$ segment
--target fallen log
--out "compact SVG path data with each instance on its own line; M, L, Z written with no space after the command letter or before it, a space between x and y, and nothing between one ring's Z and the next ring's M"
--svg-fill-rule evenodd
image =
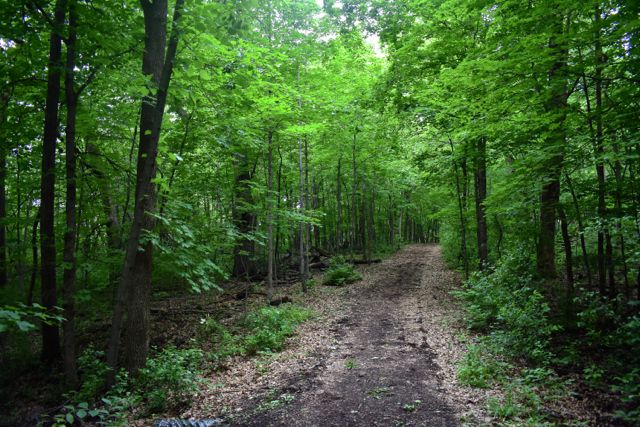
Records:
M291 303L292 301L292 299L291 298L287 296L283 296L283 297L272 299L269 304L272 306L278 306L285 303Z
M382 260L378 258L379 259L364 260L354 259L350 259L346 261L350 263L352 264L359 265L364 264L368 265L374 263L380 263Z

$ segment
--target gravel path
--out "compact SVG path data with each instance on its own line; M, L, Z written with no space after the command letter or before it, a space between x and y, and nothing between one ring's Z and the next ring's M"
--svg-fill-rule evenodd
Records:
M461 356L462 346L455 338L456 328L450 326L451 316L455 311L449 293L459 279L442 262L439 247L434 245L411 245L379 264L366 268L364 281L344 289L341 299L341 307L328 325L334 339L326 340L328 348L320 349L310 358L316 363L293 364L286 372L287 381L278 391L284 394L267 396L252 410L243 410L243 415L234 418L233 426L457 426L461 418L476 423L483 418L477 407L481 396L455 384L455 363Z

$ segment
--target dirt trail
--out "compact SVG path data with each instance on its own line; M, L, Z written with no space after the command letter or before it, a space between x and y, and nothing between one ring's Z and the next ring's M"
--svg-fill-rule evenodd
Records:
M325 354L317 355L317 365L289 377L288 385L281 389L291 394L291 403L265 411L255 411L249 416L237 418L231 425L271 426L455 426L460 424L461 407L473 402L468 395L457 397L465 400L461 406L452 393L455 366L452 361L458 357L453 332L447 331L445 307L450 299L448 293L456 282L455 274L446 268L441 258L439 247L432 245L410 245L391 258L366 269L364 282L346 289L343 296L347 308L333 320L331 328L335 338Z

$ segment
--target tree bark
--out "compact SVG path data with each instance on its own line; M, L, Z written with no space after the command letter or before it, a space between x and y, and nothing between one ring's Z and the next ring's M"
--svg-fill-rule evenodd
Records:
M8 281L6 235L7 235L6 216L6 182L7 154L8 148L6 131L7 111L10 98L10 90L7 88L3 88L1 94L0 129L0 288L6 287ZM17 246L20 247L20 227L17 225ZM17 219L19 220L19 213L20 207L18 206L18 210ZM18 256L17 265L21 264ZM18 205L20 202L18 199Z
M300 253L299 268L303 292L307 292L307 282L308 278L306 274L307 270L306 263L306 231L305 222L301 221L299 225L299 249ZM299 208L302 215L306 214L304 182L304 149L302 140L298 139L299 175Z
M573 187L569 174L565 174L566 179L568 187L572 196L575 212L576 210L576 217L578 225L578 234L579 232L583 262L585 269L587 275L588 285L591 286L593 279L589 260L588 255L584 233L584 229L582 219L582 215L577 196Z
M173 18L171 36L165 53L167 33L166 25L168 9L167 0L140 0L144 16L145 34L142 72L149 77L152 85L157 89L155 95L151 92L143 98L140 117L140 135L137 164L136 184L133 219L126 248L126 253L121 283L117 293L117 303L114 310L107 362L112 369L118 366L118 350L124 312L123 305L128 299L124 345L125 349L124 366L131 373L135 373L146 363L149 345L149 325L150 319L149 308L151 284L153 248L151 242L143 240L144 235L153 231L155 223L152 213L156 206L156 189L153 180L156 175L158 146L164 110L179 38L178 25L184 0L176 0Z
M56 0L53 24L51 31L48 70L43 143L40 212L41 275L41 292L42 304L48 311L52 311L57 304L56 267L56 247L54 221L55 199L55 163L56 145L58 137L59 106L61 87L60 82L62 65L62 34L65 17L66 0ZM42 357L45 362L50 364L60 357L59 329L57 325L42 323Z
M269 129L267 138L268 146L268 163L267 170L268 174L267 185L267 200L266 204L267 208L267 234L268 252L267 295L267 302L270 303L273 295L273 273L274 259L273 236L273 205L272 201L273 179L273 172L272 168L273 160L273 132Z
M462 258L465 274L465 278L469 278L469 266L467 250L466 233L466 220L465 211L466 209L465 192L461 187L460 179L458 171L458 163L455 159L455 151L453 141L449 139L453 161L454 173L456 188L460 225L460 234L461 238L460 247L460 258ZM463 166L463 173L466 170ZM467 160L463 159L463 164Z
M257 275L257 267L253 257L255 253L255 244L253 240L247 236L254 231L256 221L256 217L253 211L253 200L250 183L252 176L249 163L248 154L237 152L234 156L235 175L234 190L236 198L232 214L234 219L234 222L240 234L239 242L234 246L234 260L232 272L234 277L240 278L243 277L248 280Z
M78 381L76 357L75 308L74 301L76 274L76 258L75 254L76 244L76 133L77 97L74 87L74 78L77 17L76 0L69 0L69 34L66 41L67 53L65 76L65 88L67 109L65 150L66 158L66 188L65 217L66 227L64 235L64 245L63 256L64 262L63 285L63 307L65 320L63 324L63 354L65 378L70 387L75 387Z
M27 296L27 305L30 306L33 304L34 300L33 296L38 274L38 228L40 220L40 209L38 209L35 216L32 226L31 240L32 254L32 268L30 281L29 288Z
M563 35L563 21L560 17L554 24L554 34L550 37L548 48L554 58L554 62L548 73L549 97L544 108L553 122L553 128L549 130L546 144L550 152L550 156L545 163L542 187L540 198L539 229L539 235L536 266L538 275L543 278L552 278L556 276L555 259L555 244L556 216L560 195L560 180L562 169L566 139L564 124L566 116L568 91L566 77L566 48L559 44L558 39Z
M305 173L304 198L304 214L307 215L307 211L310 205L309 192L309 173L308 150L308 141L306 137L304 139L304 169ZM305 223L306 228L304 236L305 240L305 249L304 256L305 260L304 265L304 276L305 280L308 280L310 275L309 272L309 250L311 239L311 224L308 222ZM305 290L306 288L306 282L305 284Z
M486 139L482 137L477 140L474 166L475 172L475 201L477 229L477 240L479 267L482 271L487 265L488 259L488 237L486 216L484 203L486 198L487 191L486 170Z
M342 247L342 193L341 172L342 154L340 154L338 161L336 179L336 250L339 251Z

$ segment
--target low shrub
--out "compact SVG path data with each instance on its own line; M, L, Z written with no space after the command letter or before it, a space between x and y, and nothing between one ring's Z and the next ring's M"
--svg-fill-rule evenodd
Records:
M81 385L74 399L77 402L92 402L105 392L106 386L106 379L109 369L104 361L104 352L96 350L92 346L88 346L83 352L78 359L78 366L80 377Z
M477 388L488 388L495 381L503 377L504 373L509 366L508 364L500 360L488 349L486 344L482 343L469 345L467 352L458 369L457 376L460 383L466 385Z
M246 318L244 323L250 333L243 338L243 345L248 354L253 354L263 351L278 351L282 350L286 338L292 335L296 326L308 319L311 315L311 311L289 304L284 304L278 307L264 307L255 312L249 314Z
M551 335L561 329L549 319L549 306L542 295L536 288L536 284L529 270L531 263L528 259L518 255L507 255L495 269L491 271L474 273L464 286L463 290L455 293L464 301L469 328L489 333L494 346L499 348L499 353L514 357L523 357L536 362L546 362L552 357L548 349Z
M242 342L242 338L233 334L221 323L210 317L201 319L198 334L199 341L205 344L209 344L213 347L209 355L209 359L213 362L219 362L232 356L245 354L245 349Z
M352 283L362 279L362 275L354 269L352 265L348 264L343 257L337 256L339 257L334 257L330 260L329 269L324 274L323 281L323 285L332 286L342 286L346 284Z
M146 366L140 370L133 383L134 392L142 397L142 403L148 413L156 413L171 409L179 408L189 403L193 395L197 390L198 372L203 360L203 352L198 349L177 349L173 347L167 347L154 357L148 359Z

